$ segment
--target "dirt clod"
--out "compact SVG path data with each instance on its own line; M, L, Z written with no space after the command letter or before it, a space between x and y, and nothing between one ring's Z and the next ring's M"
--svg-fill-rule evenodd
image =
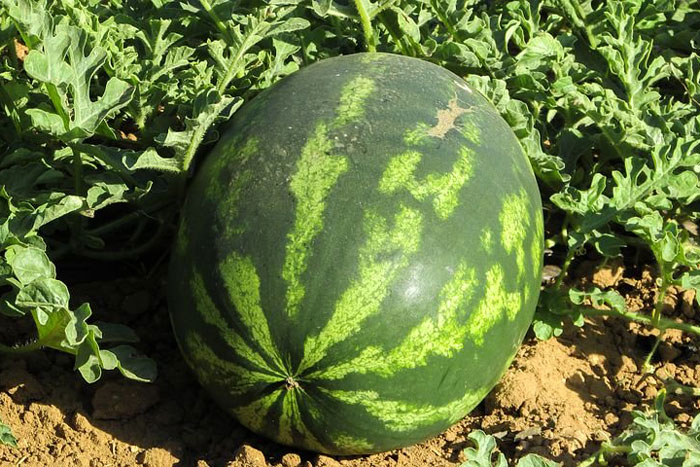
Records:
M294 453L287 453L282 457L281 462L282 467L300 467L302 464L302 459L298 454Z
M259 450L248 445L244 444L235 452L234 459L227 467L266 467L267 463L264 454Z
M93 428L89 421L82 413L76 412L73 416L71 422L73 429L79 432L84 433L91 431Z
M172 467L178 463L180 460L167 450L162 448L151 448L141 453L136 459L145 467Z
M688 318L693 318L695 315L695 310L694 303L696 296L696 292L692 289L688 289L683 292L681 299L681 310L684 316Z
M621 259L616 259L599 268L593 273L592 280L593 284L601 288L606 288L615 286L622 279L624 271L624 267Z

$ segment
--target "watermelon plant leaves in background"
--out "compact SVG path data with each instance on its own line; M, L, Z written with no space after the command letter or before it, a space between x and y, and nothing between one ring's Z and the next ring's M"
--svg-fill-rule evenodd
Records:
M624 432L614 439L608 442L604 442L598 452L579 465L583 467L595 465L607 465L609 461L624 455L632 465L643 466L658 466L697 465L700 461L700 415L696 416L692 421L687 431L680 430L668 416L663 407L667 391L661 390L656 398L653 408L647 411L635 411L631 423Z
M482 430L477 430L469 433L468 438L475 446L467 448L463 451L467 459L460 467L508 467L508 463L504 454L497 451L497 444L495 436L485 434ZM534 454L528 454L519 459L517 463L513 464L516 467L554 467L561 466L561 464L544 458Z
M662 390L657 397L653 407L646 411L634 411L632 421L625 431L612 440L604 442L597 452L579 464L580 467L587 467L595 465L606 465L617 458L624 457L631 465L642 466L662 466L695 465L700 461L700 414L693 419L688 430L680 430L665 412L663 406L667 391ZM465 448L464 453L467 459L460 467L505 467L509 465L504 455L497 451L496 437L477 430L467 435L475 447ZM562 465L534 454L527 454L511 465L518 467L554 467Z

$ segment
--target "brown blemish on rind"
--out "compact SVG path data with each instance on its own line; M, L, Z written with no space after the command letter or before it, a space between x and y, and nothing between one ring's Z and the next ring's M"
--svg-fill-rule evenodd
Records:
M427 134L432 137L443 138L449 130L456 128L455 122L458 117L467 112L467 109L461 108L457 103L457 98L455 97L449 101L447 109L438 110L437 117L438 121L436 125L428 130Z

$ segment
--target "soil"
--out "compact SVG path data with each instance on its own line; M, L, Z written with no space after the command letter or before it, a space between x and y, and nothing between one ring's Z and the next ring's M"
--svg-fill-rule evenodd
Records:
M252 435L213 404L182 362L171 333L163 292L162 273L138 273L100 283L70 284L75 304L89 299L97 319L122 322L137 330L142 340L138 347L158 361L160 374L156 384L133 383L110 372L94 385L87 385L72 369L72 358L56 352L39 352L23 358L0 358L0 419L12 428L20 446L16 449L0 446L0 465L112 467L142 465L152 467L176 466L327 467L459 466L465 459L463 450L471 445L466 435L478 428L497 437L500 450L511 460L533 452L572 466L596 451L602 441L617 436L631 420L631 411L650 406L660 386L659 379L641 372L640 367L654 340L654 333L632 322L602 318L588 321L581 329L570 325L560 337L542 342L529 335L507 373L483 403L462 421L438 437L404 449L365 457L334 458L286 448ZM581 262L575 272L582 286L614 287L623 294L632 310L650 309L656 292L651 270L628 271L618 262L594 271L592 263ZM700 356L697 351L698 339L669 331L654 360L655 371L660 379L671 377L684 384L700 387ZM665 314L693 321L700 315L691 292L674 290L667 296ZM700 402L684 395L667 398L666 411L684 428L700 409ZM6 342L18 338L14 328L0 322L0 339ZM556 275L556 268L548 268L549 274Z

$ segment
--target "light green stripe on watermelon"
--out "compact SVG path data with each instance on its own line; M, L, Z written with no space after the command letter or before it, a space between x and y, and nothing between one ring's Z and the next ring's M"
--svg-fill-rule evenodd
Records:
M305 145L290 184L290 188L296 200L295 224L292 232L287 237L286 254L282 272L283 279L287 282L286 311L288 315L294 317L298 312L300 304L305 295L305 288L300 277L307 269L311 243L323 228L323 214L326 207L325 200L338 179L348 168L348 162L346 158L329 154L333 146L327 135L327 127L323 124L319 124L314 133Z
M404 142L408 145L413 146L418 145L424 141L428 138L428 131L430 130L430 126L427 123L421 122L416 125L415 128L406 130L404 137Z
M487 332L499 321L505 316L510 320L514 319L520 309L521 303L521 298L519 292L508 292L505 288L503 267L499 264L495 264L486 272L486 288L485 293L474 312L471 314L467 323L469 337L478 345L483 344Z
M236 138L228 144L223 152L229 157L218 157L213 160L213 173L221 173L226 166L235 163L243 163L252 155L258 151L259 139L255 137L251 137L242 144L240 144L240 139ZM214 178L209 180L205 190L205 197L209 199L221 199L225 195L230 200L226 204L231 204L236 205L237 203L241 182L241 173L236 178L230 181L228 186L222 186L221 180Z
M340 449L346 452L355 452L359 453L366 452L371 452L375 450L375 445L365 438L358 438L342 433L343 434L338 434L333 437L333 444Z
M526 246L524 242L528 232L530 224L530 203L526 192L522 188L518 194L511 194L507 195L504 201L499 215L499 219L501 226L501 242L506 251L510 254L515 250L518 272L518 282L521 282L525 274L525 250Z
M533 267L533 276L538 279L541 277L542 269L542 251L544 238L543 217L541 213L535 213L535 233L531 245L531 259Z
M364 76L359 76L354 78L342 88L340 102L336 112L337 116L334 122L335 125L340 126L346 124L359 118L364 114L366 100L372 93L375 90L376 86L373 80Z
M442 174L431 173L423 180L417 180L414 173L423 155L416 151L408 151L392 158L384 172L380 181L379 190L384 193L394 193L403 188L409 191L416 200L422 201L432 196L435 213L442 219L448 219L459 203L459 193L470 178L473 172L473 165L474 153L472 149L465 146L460 149L459 156L450 173Z
M481 132L480 128L476 125L472 119L468 118L460 118L457 124L457 130L461 133L463 137L475 144L481 144Z
M452 278L442 289L440 294L441 300L435 319L427 317L409 332L399 345L388 351L376 346L367 347L359 356L347 362L323 369L311 376L320 379L339 379L350 373L373 373L388 377L403 369L413 368L426 365L429 356L436 355L447 357L462 349L465 336L469 328L459 323L459 317L464 314L464 305L470 301L477 283L475 269L461 262Z
M491 254L493 251L493 235L492 230L488 227L484 227L481 232L480 237L480 244L483 249L487 254Z
M183 210L180 219L180 224L178 229L174 253L177 257L184 258L189 247L190 228L186 214L187 210Z
M202 384L207 385L225 384L227 390L232 394L242 394L252 386L259 383L270 383L279 382L279 377L242 367L218 357L210 347L199 334L190 331L185 338L184 345L187 349L189 354L194 361L192 363L200 370L198 374L203 379Z
M299 373L318 363L332 346L343 341L360 330L364 320L378 312L382 303L388 292L389 286L399 271L408 264L408 256L418 251L422 229L422 216L419 211L401 206L396 216L393 228L389 229L385 218L375 213L370 212L366 214L364 224L367 239L359 252L359 264L357 278L353 280L336 304L331 318L318 335L307 337L304 346L304 356L298 370Z
M422 404L381 398L376 391L359 391L323 390L327 395L345 403L364 407L368 413L383 423L386 429L397 432L408 432L448 420L450 424L458 420L470 409L477 405L489 391L489 387L473 392L468 392L462 397L443 405Z
M258 352L254 350L244 341L242 337L229 326L222 314L210 297L204 284L204 280L200 272L195 270L191 275L190 286L197 310L205 323L216 328L220 337L241 357L255 365L272 373L280 375L283 379L284 375L279 369L272 368L262 357Z
M253 431L259 433L262 429L268 419L268 412L286 390L283 385L281 388L255 400L249 404L241 407L236 407L231 410L241 423Z
M267 319L262 309L260 299L260 281L255 266L250 258L240 256L237 252L233 252L220 263L219 270L225 288L232 300L240 322L249 331L252 338L264 353L270 359L286 374L287 370L281 358L278 350L272 339Z
M230 182L227 194L227 199L225 203L218 203L216 207L217 213L221 219L233 219L237 217L240 197L244 186L252 179L252 172L249 170L243 170ZM242 234L244 230L242 226L236 223L227 223L225 229L224 235L227 240Z
M279 420L279 429L278 436L280 441L284 444L290 445L294 443L293 427L298 425L301 421L298 403L296 395L293 390L287 390L283 397L281 414Z
M296 431L304 441L304 447L318 451L324 451L326 450L306 426L302 420L299 405L298 397L301 397L299 388L287 390L282 403L282 409L279 421L279 441L288 445L295 445L293 431Z

